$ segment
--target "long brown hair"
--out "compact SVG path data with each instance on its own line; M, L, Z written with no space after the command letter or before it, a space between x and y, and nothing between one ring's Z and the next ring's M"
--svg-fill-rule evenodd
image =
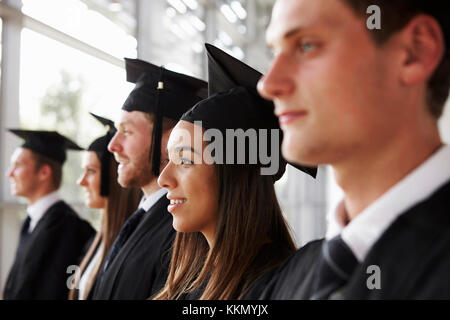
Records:
M88 280L84 296L80 298L86 299L93 285L97 275L105 257L126 220L136 209L142 196L142 193L139 188L122 188L117 181L117 169L118 165L114 158L110 156L109 182L110 180L109 193L106 203L106 207L102 211L101 226L87 252L81 262L78 275L75 280L75 288L78 287L80 276L85 270L93 256L98 250L102 250L101 256ZM73 300L77 299L78 289L71 289L69 293L69 299ZM101 154L96 152L98 158L101 159Z
M186 233L177 233L174 245L168 279L163 289L153 299L181 299L185 293L204 289L200 299L242 299L257 278L281 263L296 249L282 214L275 193L272 176L260 176L259 166L253 165L223 165L215 164L219 191L218 208L219 208L214 245L211 251L206 240L200 232ZM261 257L262 252L267 244L278 249L269 251L267 256Z

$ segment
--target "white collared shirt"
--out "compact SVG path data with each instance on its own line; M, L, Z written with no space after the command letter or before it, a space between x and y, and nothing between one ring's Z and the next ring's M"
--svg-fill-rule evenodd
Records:
M57 202L61 200L60 196L57 190L41 198L32 205L27 206L27 213L30 218L29 232L32 232L40 220L48 209Z
M328 227L326 239L330 239L339 234L355 255L358 260L362 262L372 246L379 238L382 234L400 215L420 202L428 198L441 187L450 181L450 146L444 145L424 162L409 174L391 188L365 209L349 223L345 227L344 218L346 215L343 199L332 212L328 216Z
M102 252L103 251L102 246L99 246L91 260L86 268L80 278L79 284L79 288L78 299L80 300L84 300L85 291L86 291L88 283L88 281L91 276L98 261L100 260Z
M143 209L147 212L157 201L165 195L167 194L168 190L164 188L162 188L153 193L147 198L143 197L140 202L138 208L142 208Z

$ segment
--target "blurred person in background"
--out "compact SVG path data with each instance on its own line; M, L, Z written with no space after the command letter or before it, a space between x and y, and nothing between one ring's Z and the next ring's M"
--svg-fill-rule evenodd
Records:
M122 188L117 181L117 171L118 165L113 156L107 149L107 147L115 132L114 123L110 120L91 113L96 119L108 128L108 132L103 136L96 139L92 142L84 153L82 165L84 171L77 183L81 186L85 188L85 205L90 208L100 209L101 213L101 222L100 229L91 243L87 252L80 264L80 268L73 287L70 292L69 297L72 300L83 300L87 298L107 253L111 247L119 232L127 218L131 215L139 203L142 193L139 188Z
M4 291L4 300L67 299L69 288L67 284L68 267L78 264L87 241L95 234L94 230L89 223L79 217L75 211L65 202L60 197L58 191L61 185L62 177L62 166L66 159L66 149L83 150L72 141L56 132L10 129L9 131L25 140L24 144L15 150L11 158L11 164L7 174L11 182L11 190L14 195L26 198L28 202L27 211L27 217L23 223L20 234L20 238L13 265L8 276Z

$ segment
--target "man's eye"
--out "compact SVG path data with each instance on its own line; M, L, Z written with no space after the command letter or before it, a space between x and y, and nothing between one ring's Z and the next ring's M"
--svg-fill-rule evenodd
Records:
M307 42L303 43L300 43L299 46L302 51L303 52L307 53L311 51L315 48L315 45L311 43Z

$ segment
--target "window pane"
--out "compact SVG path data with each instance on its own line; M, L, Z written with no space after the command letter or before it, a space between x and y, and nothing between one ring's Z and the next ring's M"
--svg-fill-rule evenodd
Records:
M164 58L166 67L175 71L200 77L202 74L202 54L205 40L204 33L206 26L204 20L205 12L204 8L195 1L191 2L195 5L194 9L189 8L183 3L179 1L167 1L165 5L160 9L164 10L163 15L163 29L160 31L164 33L164 45L166 49L170 48ZM182 13L173 6L174 4Z
M21 44L20 123L23 128L51 130L56 130L70 137L84 148L95 138L105 133L105 129L87 113L90 111L114 119L120 112L121 106L133 86L125 81L125 71L121 68L85 54L25 28L22 32ZM64 178L61 193L65 199L73 202L80 203L82 198L82 189L75 183L81 172L80 163L82 155L78 152L69 152L68 159L64 167Z
M98 1L64 0L23 0L22 12L27 15L71 36L119 58L128 57L136 57L137 53L136 49L137 43L135 37L135 24L134 11L135 1L124 1L120 8L112 6L99 5Z
M2 20L0 17L0 66L1 66L2 56L1 51L2 53ZM0 69L0 80L1 78L1 68ZM0 1L1 3L1 0Z

